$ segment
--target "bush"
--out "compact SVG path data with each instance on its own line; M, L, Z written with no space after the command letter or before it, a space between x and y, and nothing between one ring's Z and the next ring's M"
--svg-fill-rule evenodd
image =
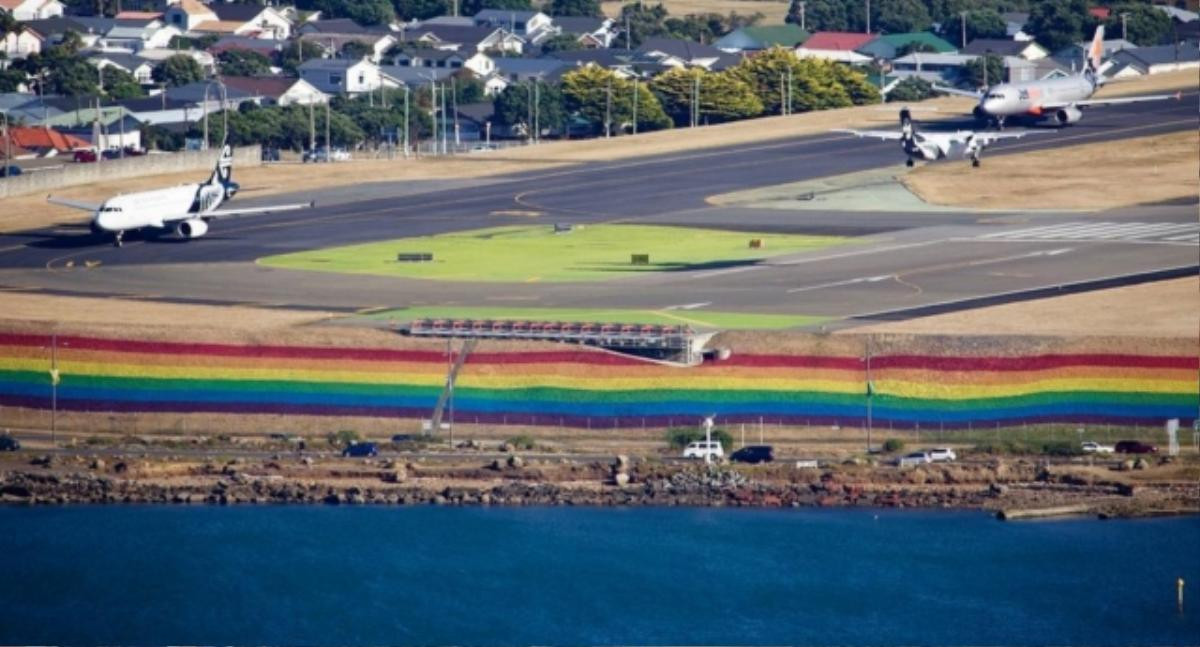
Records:
M669 428L664 438L671 448L681 450L692 442L705 440L705 434L703 430L695 428L678 428ZM712 439L721 442L723 448L729 449L733 448L733 438L726 430L718 428L714 428L711 433Z
M345 447L361 440L361 437L357 431L351 430L340 430L335 433L331 433L326 437L327 441L331 446L340 447Z
M883 444L883 451L890 453L901 452L904 448L904 442L895 438L887 438Z
M524 434L508 438L505 442L511 445L516 449L529 451L534 449L536 442L531 436Z
M1064 457L1083 455L1082 448L1076 443L1072 441L1051 441L1039 443L1031 443L1013 440L1006 440L979 444L974 447L974 452L996 455L1043 455Z

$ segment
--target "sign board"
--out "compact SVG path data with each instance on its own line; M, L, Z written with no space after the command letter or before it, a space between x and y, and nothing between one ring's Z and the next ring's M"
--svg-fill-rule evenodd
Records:
M1179 421L1178 417L1167 420L1165 427L1168 436L1169 446L1168 452L1170 456L1178 456L1180 449L1178 439Z

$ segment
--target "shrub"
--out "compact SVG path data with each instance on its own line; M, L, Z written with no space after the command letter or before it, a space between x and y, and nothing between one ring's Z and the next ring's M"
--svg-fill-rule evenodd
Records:
M362 439L357 431L351 430L340 430L335 433L328 434L326 438L329 444L336 447L345 447Z
M516 449L529 451L534 449L536 442L531 436L524 434L508 438L505 442L511 445Z
M883 451L890 453L901 452L904 448L904 442L895 438L887 438L883 444Z
M668 429L665 436L666 442L674 449L682 449L692 442L704 440L706 435L703 430L689 427L678 427ZM712 439L720 442L724 448L729 449L733 447L733 438L726 430L718 428L714 428L711 433Z

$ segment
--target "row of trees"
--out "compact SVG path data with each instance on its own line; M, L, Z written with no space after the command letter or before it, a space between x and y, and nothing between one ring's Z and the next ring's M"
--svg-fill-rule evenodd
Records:
M451 13L456 0L296 0L297 8L308 11L321 11L326 18L350 18L364 25L385 24L394 20L422 20ZM569 16L599 16L601 12L598 0L552 0L543 6L539 3L540 9L554 15ZM529 10L535 8L531 0L457 0L458 15L471 16L484 9Z
M565 73L560 84L513 84L493 99L496 126L508 126L519 132L532 132L535 115L538 127L544 132L565 133L569 127L588 129L592 134L655 130L698 123L718 123L780 113L786 101L791 111L800 112L879 102L879 94L860 71L841 64L795 57L790 51L776 48L719 73L695 69L671 70L647 82L625 79L606 69L588 66ZM333 99L330 108L331 142L348 147L366 141L402 140L405 124L404 91L390 90L370 96ZM239 144L257 143L284 148L308 147L311 115L318 142L324 140L324 109L295 106L262 108L248 105L228 114L230 141ZM407 121L410 141L431 136L433 128L430 87L425 85L410 92ZM463 74L447 87L455 92L446 102L447 107L480 101L484 95L481 84ZM224 115L210 116L210 134L219 142Z
M977 38L1006 38L1004 12L1029 12L1029 20L1024 29L1052 52L1076 42L1087 40L1100 22L1087 11L1093 4L1087 0L879 0L868 3L863 0L792 0L787 18L789 22L803 24L810 31L866 31L869 5L871 30L876 33L898 33L933 30L936 25L941 36L956 44L961 41L964 15L967 41ZM1104 5L1111 11L1105 23L1108 33L1120 35L1124 13L1129 40L1139 45L1152 45L1164 42L1171 36L1172 24L1169 17L1148 2L1127 1Z

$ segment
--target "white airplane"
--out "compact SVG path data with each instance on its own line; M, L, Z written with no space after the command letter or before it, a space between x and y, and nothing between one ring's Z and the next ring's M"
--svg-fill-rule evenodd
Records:
M901 129L896 131L841 129L832 131L853 134L859 137L873 137L884 140L898 140L907 156L906 165L912 168L915 159L919 159L932 161L955 156L970 158L974 167L980 166L980 156L984 148L997 140L1024 137L1029 131L1015 132L986 132L962 131L939 133L919 133L914 126L909 108L900 109L900 119Z
M301 209L315 206L315 202L237 209L217 209L226 200L232 199L239 189L239 185L231 181L232 147L225 144L210 178L204 183L181 185L169 188L118 195L98 204L51 196L46 197L49 202L77 209L89 211L94 214L90 225L93 233L113 233L115 246L121 247L125 231L149 228L172 229L177 236L186 239L197 238L206 234L211 220L226 217Z
M934 89L942 92L975 98L980 101L973 111L976 118L1003 127L1005 119L1012 117L1040 119L1051 118L1058 125L1073 124L1082 118L1081 108L1092 106L1121 104L1181 98L1181 93L1152 95L1092 100L1093 93L1107 80L1098 72L1103 51L1104 26L1100 25L1096 29L1081 72L1067 77L994 85L983 92L975 92L935 85Z

